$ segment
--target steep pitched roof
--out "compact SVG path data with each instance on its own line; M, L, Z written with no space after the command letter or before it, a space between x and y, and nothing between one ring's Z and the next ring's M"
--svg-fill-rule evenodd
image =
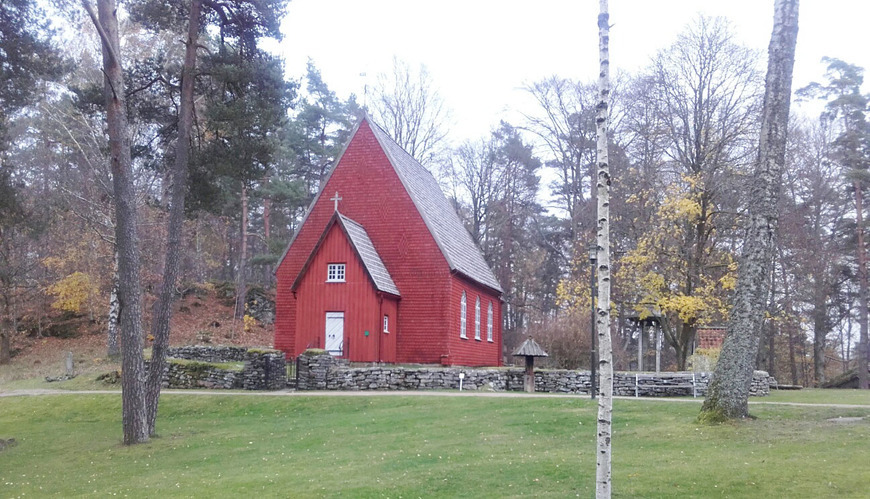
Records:
M333 225L338 224L362 263L376 290L397 296L401 295L363 226L336 211L323 232L319 240L290 289L295 290L307 271L309 266Z
M462 274L474 281L500 292L503 291L488 264L431 173L401 147L382 129L376 124L368 120L374 134L391 163L448 263L451 270Z
M342 159L346 150L358 132L363 122L368 123L370 128L424 221L451 270L461 274L474 281L502 293L502 289L480 251L442 191L432 174L400 146L379 126L372 121L368 115L364 115L353 129L348 140L322 185L325 186ZM298 229L294 234L276 268L281 265L323 192L323 186L309 206ZM300 275L306 270L304 266Z
M337 212L337 215L351 244L355 249L361 260L366 270L372 279L377 290L400 296L399 290L392 279L390 275L363 226Z

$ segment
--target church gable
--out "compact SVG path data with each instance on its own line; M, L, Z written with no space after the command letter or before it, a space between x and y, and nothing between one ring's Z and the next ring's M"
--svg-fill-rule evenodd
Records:
M431 173L398 145L377 125L363 118L351 135L349 143L324 183L324 187L317 195L303 221L301 230L294 236L282 260L293 250L294 243L321 202L323 192L340 194L336 187L329 185L338 168L345 168L345 157L351 150L351 156L355 156L353 149L359 134L369 131L376 141L378 151L368 142L364 147L368 153L384 158L393 171L391 177L397 178L414 207L414 211L423 222L427 231L451 270L463 274L468 278L499 293L502 289L479 249L442 191L438 183ZM403 219L408 213L401 210L400 204L385 200L377 208L382 219L390 216ZM373 178L386 178L373 175L370 178L353 157L356 180L361 182ZM344 206L341 211L369 226L372 221ZM356 191L358 186L352 186L352 190Z
M312 334L322 334L324 312L346 310L355 303L366 303L363 333L389 328L380 335L351 335L349 353L365 348L367 359L394 359L398 362L459 363L466 365L498 365L501 357L501 329L496 327L493 341L461 340L467 344L458 345L459 304L455 299L458 283L468 281L469 289L480 295L484 303L494 302L494 321L500 324L499 286L479 251L433 177L374 124L364 118L357 126L340 158L328 175L276 270L278 280L275 346L294 356L317 343ZM330 235L339 229L367 277L367 286L376 300L363 299L335 304L326 302L321 295L307 293L294 283L309 280L313 258L319 258L325 228L331 223ZM323 269L318 269L310 290L321 289L332 295L337 287L323 286ZM371 324L375 318L382 324L376 328Z
M311 254L308 260L291 287L291 291L300 293L314 291L321 292L325 289L332 288L344 292L350 287L368 286L374 288L362 262L359 258L345 234L337 224L329 223L324 231L323 236ZM335 294L335 290L330 293Z
M340 214L335 214L297 280L291 289L298 309L295 321L295 330L298 336L296 344L300 350L311 348L324 348L332 354L357 361L374 362L386 361L395 362L395 343L398 329L396 312L398 297L378 291L367 268L342 225ZM385 317L393 317L392 330L387 333Z
M291 291L295 291L311 266L318 258L318 253L328 237L337 237L331 233L334 227L343 235L347 248L342 256L332 258L344 261L351 259L357 263L369 279L375 290L396 296L400 296L399 291L367 233L361 225L336 211L324 230L322 236L312 251L308 259L291 287ZM342 280L344 279L344 268L335 267L335 273L341 270Z
M448 266L445 259L380 144L374 135L373 128L365 118L357 125L346 148L324 182L322 188L313 201L277 269L278 276L293 282L313 249L329 219L336 210L364 226L393 275L403 273L410 252L414 251L418 259L427 259L432 267ZM339 198L336 206L330 196Z

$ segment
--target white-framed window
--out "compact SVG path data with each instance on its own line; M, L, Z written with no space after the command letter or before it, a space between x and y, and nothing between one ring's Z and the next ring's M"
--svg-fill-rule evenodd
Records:
M493 342L493 305L490 300L488 307L487 316L487 341Z
M327 271L327 282L345 282L345 263L329 263Z
M481 341L481 313L480 298L479 295L476 299L475 308L475 340Z
M389 316L384 314L383 319L383 332L385 333L389 333Z
M461 305L460 322L460 338L467 338L466 332L467 318L467 299L466 292L462 291L461 300L460 307Z

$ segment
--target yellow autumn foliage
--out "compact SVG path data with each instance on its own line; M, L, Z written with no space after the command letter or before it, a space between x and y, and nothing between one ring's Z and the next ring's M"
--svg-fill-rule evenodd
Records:
M698 296L687 296L680 294L675 294L662 297L657 303L662 310L676 313L683 322L690 322L695 320L700 317L707 307L705 300Z
M256 324L256 320L253 316L245 314L243 317L244 329L245 332L250 332L252 329Z
M51 307L65 312L82 313L89 300L98 292L97 287L89 275L82 272L75 272L68 275L56 283L48 287L46 293L56 298Z
M701 202L705 183L699 175L682 175L680 182L675 182L667 186L653 218L644 227L635 247L621 258L614 278L626 291L641 319L656 311L681 322L700 326L724 320L729 312L728 294L736 287L736 261L724 248L705 247L700 269L694 269L692 280L689 282L689 260L697 250L693 245L694 231L702 218L709 221L710 213L714 208L709 205L703 210Z

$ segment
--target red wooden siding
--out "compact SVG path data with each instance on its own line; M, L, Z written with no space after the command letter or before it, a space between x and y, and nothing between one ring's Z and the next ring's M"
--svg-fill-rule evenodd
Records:
M494 343L489 345L485 340L486 304L482 295L482 348L475 350L455 344L454 337L458 337L458 298L448 264L366 121L363 121L329 179L277 271L278 287L276 301L275 346L294 358L305 349L314 331L322 333L324 325L300 318L311 305L296 302L289 290L334 212L333 193L338 192L342 199L339 204L339 211L364 227L402 296L398 304L385 298L381 307L396 307L395 313L390 313L391 332L381 338L383 354L395 349L395 361L402 363L440 363L443 357L456 364L481 365L497 365L501 358L501 310L499 300L494 297ZM375 331L381 331L383 317L380 313ZM318 279L325 281L325 267ZM355 340L351 339L351 351L355 352ZM302 296L302 290L297 288L297 296ZM455 358L451 352L455 345ZM473 325L473 308L470 317Z
M399 303L395 298L388 295L382 295L383 301L379 304L381 305L380 322L377 331L379 331L380 351L380 362L396 362L397 356L397 338L400 333L398 322L398 313ZM389 333L383 333L383 315L389 315Z
M487 366L502 365L502 353L501 302L497 295L490 290L458 275L452 277L452 289L450 299L451 312L448 319L445 323L448 327L447 335L449 343L450 364L473 366ZM466 338L460 338L461 308L461 297L463 290L467 294L467 315ZM493 305L493 342L488 342L487 337L487 309L490 301ZM481 303L480 332L480 340L475 340L475 302L479 296Z
M382 310L391 308L382 306L382 301L356 254L339 225L335 223L329 231L296 289L297 312L296 316L297 346L300 350L312 347L324 348L325 316L327 312L344 312L344 347L342 356L357 361L373 362L377 361L394 362L396 358L382 357ZM327 282L327 266L331 263L345 263L345 282Z

